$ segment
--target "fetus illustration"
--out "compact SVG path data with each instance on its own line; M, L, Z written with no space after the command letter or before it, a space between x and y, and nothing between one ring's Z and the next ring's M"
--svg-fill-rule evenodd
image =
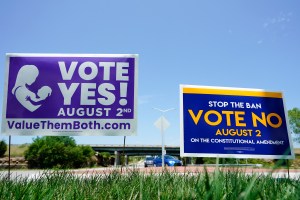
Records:
M43 104L44 100L51 96L52 90L49 86L43 86L38 90L37 94L36 94L27 87L31 85L36 81L36 80L39 74L39 72L38 68L34 65L24 65L19 71L16 79L15 84L12 90L12 93L23 107L32 112L33 112L39 108Z

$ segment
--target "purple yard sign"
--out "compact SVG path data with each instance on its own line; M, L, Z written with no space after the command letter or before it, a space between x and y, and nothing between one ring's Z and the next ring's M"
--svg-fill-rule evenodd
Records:
M137 127L137 63L138 55L116 54L15 54L7 54L7 68L6 68L2 126L2 133L8 135L108 135L122 136L129 135L136 135Z

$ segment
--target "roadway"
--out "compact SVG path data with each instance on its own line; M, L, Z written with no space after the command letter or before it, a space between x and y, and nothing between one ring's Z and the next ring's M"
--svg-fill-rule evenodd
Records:
M206 167L202 166L189 166L185 167L166 167L166 170L171 173L176 173L181 175L184 174L196 175L202 173L206 170L210 173L214 172L217 169L225 172L230 171L236 171L251 175L252 174L264 175L266 176L271 174L273 178L288 178L295 179L299 180L300 176L300 170L292 169L289 170L285 169L278 169L274 171L270 169L250 167L222 167L210 166ZM129 166L121 168L120 166L116 167L98 168L83 169L69 170L66 171L78 177L88 177L98 175L102 175L117 171L124 174L128 174L134 170L146 174L161 173L163 172L161 167L156 167L158 168L152 167L144 168L142 161L138 164L133 166ZM29 179L27 180L37 179L49 174L58 172L56 170L11 170L10 179L12 180ZM0 177L2 178L7 177L9 171L0 171Z

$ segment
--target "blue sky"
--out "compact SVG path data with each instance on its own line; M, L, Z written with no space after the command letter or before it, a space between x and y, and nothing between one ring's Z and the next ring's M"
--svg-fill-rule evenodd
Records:
M141 144L154 145L161 144L160 132L153 124L162 115L152 107L164 109L177 108L165 114L171 125L166 131L166 145L179 145L179 84L253 88L258 88L273 91L283 91L287 108L300 107L300 77L300 20L300 1L261 0L245 1L202 1L198 0L188 1L161 0L143 1L138 0L116 1L105 1L99 0L77 1L64 0L40 1L29 0L23 1L10 0L0 2L0 74L4 79L5 59L5 53L11 52L26 53L60 53L139 54L138 102L138 136L127 137L127 144ZM123 136L105 136L91 137L75 137L78 144L123 144ZM31 143L33 137L15 136L11 138L13 144ZM1 114L2 109L4 81L1 82L0 87ZM8 140L7 136L0 135L0 139Z

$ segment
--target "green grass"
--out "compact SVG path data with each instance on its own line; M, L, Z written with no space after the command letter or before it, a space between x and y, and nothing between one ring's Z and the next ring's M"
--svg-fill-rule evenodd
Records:
M88 178L75 176L66 172L56 172L50 175L45 174L43 178L37 179L26 179L6 180L5 177L0 178L0 199L106 199L177 199L203 199L214 200L227 199L231 200L242 199L300 199L300 181L286 178L276 179L269 176L246 175L240 172L227 172L217 171L213 173L202 173L192 174L188 173L182 174L178 174L166 172L158 174L143 174L134 170L128 174L123 175L116 171L109 174L99 175L95 175Z

